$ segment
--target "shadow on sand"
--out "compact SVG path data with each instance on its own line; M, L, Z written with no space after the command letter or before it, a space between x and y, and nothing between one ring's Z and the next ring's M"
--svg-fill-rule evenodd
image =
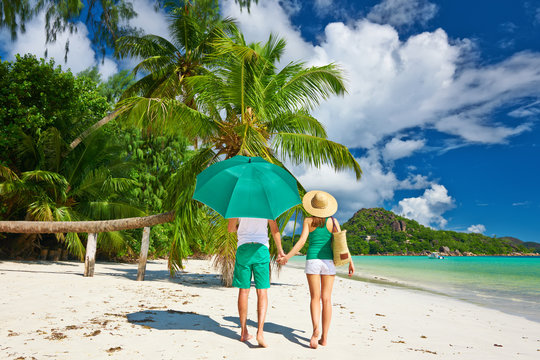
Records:
M207 315L199 314L192 312L188 312L172 310L148 310L127 314L127 318L130 323L148 327L160 330L183 330L206 331L238 341L240 334L230 328L233 326L226 326L222 325ZM253 347L255 346L246 342L246 346Z
M296 333L305 333L305 330L300 330L270 322L266 322L263 331L282 335L291 342L307 348L309 348L309 343L310 339L299 335ZM239 317L228 316L223 318L225 320L237 324L238 329L240 322ZM247 323L248 326L257 327L257 323L252 320L248 320ZM302 339L305 342L301 342Z
M224 317L223 320L230 322L230 325L225 324L221 324L207 315L199 314L192 312L188 312L172 310L146 310L133 313L127 314L127 318L130 323L160 330L183 330L206 331L238 341L239 339L239 317ZM309 339L298 335L294 332L305 332L300 330L268 322L265 325L265 331L282 335L291 342L298 344L304 347L308 347ZM248 320L248 325L255 327L257 326L256 322ZM257 347L248 342L244 343L249 347Z
M59 274L70 275L83 275L79 270L74 268L79 268L80 264L79 262L69 261L47 261L43 260L23 261L13 261L9 260L4 262L14 262L27 264L46 265L58 265L66 267L64 271L54 271L34 270L12 269L8 269L0 268L0 271L10 272L33 273ZM2 264L1 260L0 264Z
M185 286L200 287L222 287L221 280L221 276L217 274L194 273L184 272L177 272L175 277L171 278L168 269L158 270L152 270L146 269L144 281L157 281L177 283ZM96 265L95 275L102 275L120 277L124 277L136 281L138 269L137 264L134 264L133 267L117 267L107 266L107 264L100 264L100 266Z

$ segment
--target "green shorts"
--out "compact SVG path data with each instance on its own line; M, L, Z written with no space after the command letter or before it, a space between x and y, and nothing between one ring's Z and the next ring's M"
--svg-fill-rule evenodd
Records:
M233 280L232 286L244 289L249 289L251 285L252 273L255 283L256 289L266 289L270 287L270 272L269 268L270 264L270 256L268 247L259 243L248 243L242 245L237 249Z

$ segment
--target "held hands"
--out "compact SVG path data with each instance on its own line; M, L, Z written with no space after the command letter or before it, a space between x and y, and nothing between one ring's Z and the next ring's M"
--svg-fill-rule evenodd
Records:
M281 265L285 265L288 261L288 259L286 255L283 251L280 251L278 254L277 262Z

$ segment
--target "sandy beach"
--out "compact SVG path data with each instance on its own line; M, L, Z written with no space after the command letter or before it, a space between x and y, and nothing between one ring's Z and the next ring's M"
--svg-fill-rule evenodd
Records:
M303 270L286 267L279 273L273 273L265 331L269 349L258 348L254 340L248 343L240 343L236 303L237 289L221 287L217 273L206 260L187 260L185 271L173 279L169 279L165 260L148 262L145 282L136 282L137 264L97 263L94 278L83 278L83 264L76 262L0 262L0 316L0 358L5 359L328 359L538 359L540 355L540 323L450 298L412 290L395 288L341 278L336 279L333 297L333 319L328 346L312 350L308 346L311 329L309 310L309 294ZM249 319L250 331L255 332L256 295L253 289L250 295Z

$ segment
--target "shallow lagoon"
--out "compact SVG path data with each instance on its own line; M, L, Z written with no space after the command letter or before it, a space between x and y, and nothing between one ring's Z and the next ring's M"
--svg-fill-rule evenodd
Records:
M425 256L354 256L356 271L355 279L359 280L415 289L421 291L427 291L468 301L500 310L509 313L522 316L540 322L540 257L512 257L492 256L470 257L447 257L442 260L430 259ZM297 267L304 267L305 257L294 257L289 264ZM342 267L337 270L341 273L346 273L346 267Z

